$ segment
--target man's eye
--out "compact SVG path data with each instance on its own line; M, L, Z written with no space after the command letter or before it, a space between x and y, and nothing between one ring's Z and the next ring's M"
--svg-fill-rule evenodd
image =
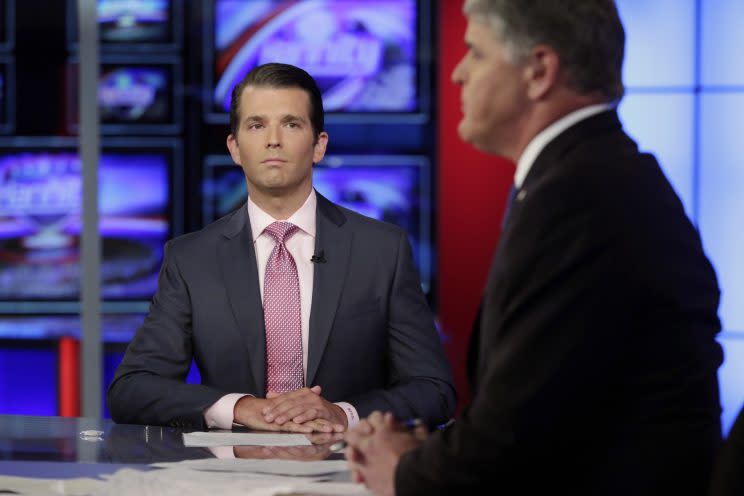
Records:
M247 127L250 129L257 129L261 127L262 125L259 123L252 123Z
M295 122L288 122L287 125L288 127L293 128L298 128L299 126L299 124Z

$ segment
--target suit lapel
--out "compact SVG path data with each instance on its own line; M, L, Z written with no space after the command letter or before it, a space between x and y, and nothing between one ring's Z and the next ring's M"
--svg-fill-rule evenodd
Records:
M265 389L265 332L255 252L251 228L245 204L229 220L223 232L223 236L218 245L218 259L231 308L246 349L254 382L255 392L262 394Z
M523 203L532 193L539 183L548 176L561 174L560 164L564 158L574 147L591 140L597 135L610 132L622 132L622 127L615 110L607 110L580 121L562 132L546 145L536 158L521 187L517 190L509 209L509 216L502 225L502 232L497 245L495 258L498 257L502 246L508 243L513 234L515 227L519 224ZM494 261L489 274L488 281L492 280L494 272Z
M477 387L478 378L482 376L483 369L487 362L487 355L489 347L493 346L493 340L498 339L498 332L491 324L498 307L489 298L501 297L509 281L505 281L503 277L503 247L508 246L521 220L523 203L539 185L541 181L551 175L561 174L560 166L565 156L577 146L603 133L622 132L622 127L615 110L607 110L582 120L565 130L548 143L538 155L518 191L510 207L508 220L502 225L502 231L491 266L474 330L474 335L470 343L469 356L469 370Z
M346 225L346 217L340 209L319 194L317 196L315 253L323 251L326 263L314 263L313 291L309 330L308 359L306 385L312 385L316 374L332 327L347 273L347 269L350 257L352 234Z

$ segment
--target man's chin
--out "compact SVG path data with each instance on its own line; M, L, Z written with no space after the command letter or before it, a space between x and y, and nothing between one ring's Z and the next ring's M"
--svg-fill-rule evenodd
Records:
M304 185L300 185L293 183L288 183L284 181L271 181L273 182L268 182L261 185L261 190L265 195L276 198L285 197L294 195L305 189Z
M496 142L492 134L480 132L463 121L458 125L458 134L461 140L469 144L479 151L491 155L511 160L507 155L507 152L500 146Z
M486 137L481 135L484 134L476 127L470 124L465 118L459 123L458 128L458 135L463 141L472 145L475 147L480 149L479 143L483 143Z
M461 140L465 142L470 142L468 138L469 133L468 132L468 128L466 123L464 119L459 122L457 129L458 134Z
M461 140L471 145L477 149L481 151L488 151L484 148L487 147L486 139L475 132L476 131L463 120L460 123L458 127L458 134Z

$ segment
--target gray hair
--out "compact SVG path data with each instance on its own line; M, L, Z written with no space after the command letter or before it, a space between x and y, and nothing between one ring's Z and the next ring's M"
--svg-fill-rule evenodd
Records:
M584 94L597 92L611 101L618 101L623 97L622 68L624 53L625 35L614 0L466 0L463 11L467 16L486 22L499 40L503 42L512 60L516 61L528 55L531 49L540 44L548 45L557 52L572 88Z

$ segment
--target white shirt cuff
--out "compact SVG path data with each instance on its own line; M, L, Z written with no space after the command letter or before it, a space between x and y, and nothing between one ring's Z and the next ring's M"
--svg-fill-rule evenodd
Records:
M351 404L344 402L336 402L334 404L342 408L346 415L349 428L353 426L359 422L359 417L356 409Z
M231 393L222 397L208 408L204 411L204 418L208 428L232 429L234 417L234 408L239 399L248 395L240 393Z

